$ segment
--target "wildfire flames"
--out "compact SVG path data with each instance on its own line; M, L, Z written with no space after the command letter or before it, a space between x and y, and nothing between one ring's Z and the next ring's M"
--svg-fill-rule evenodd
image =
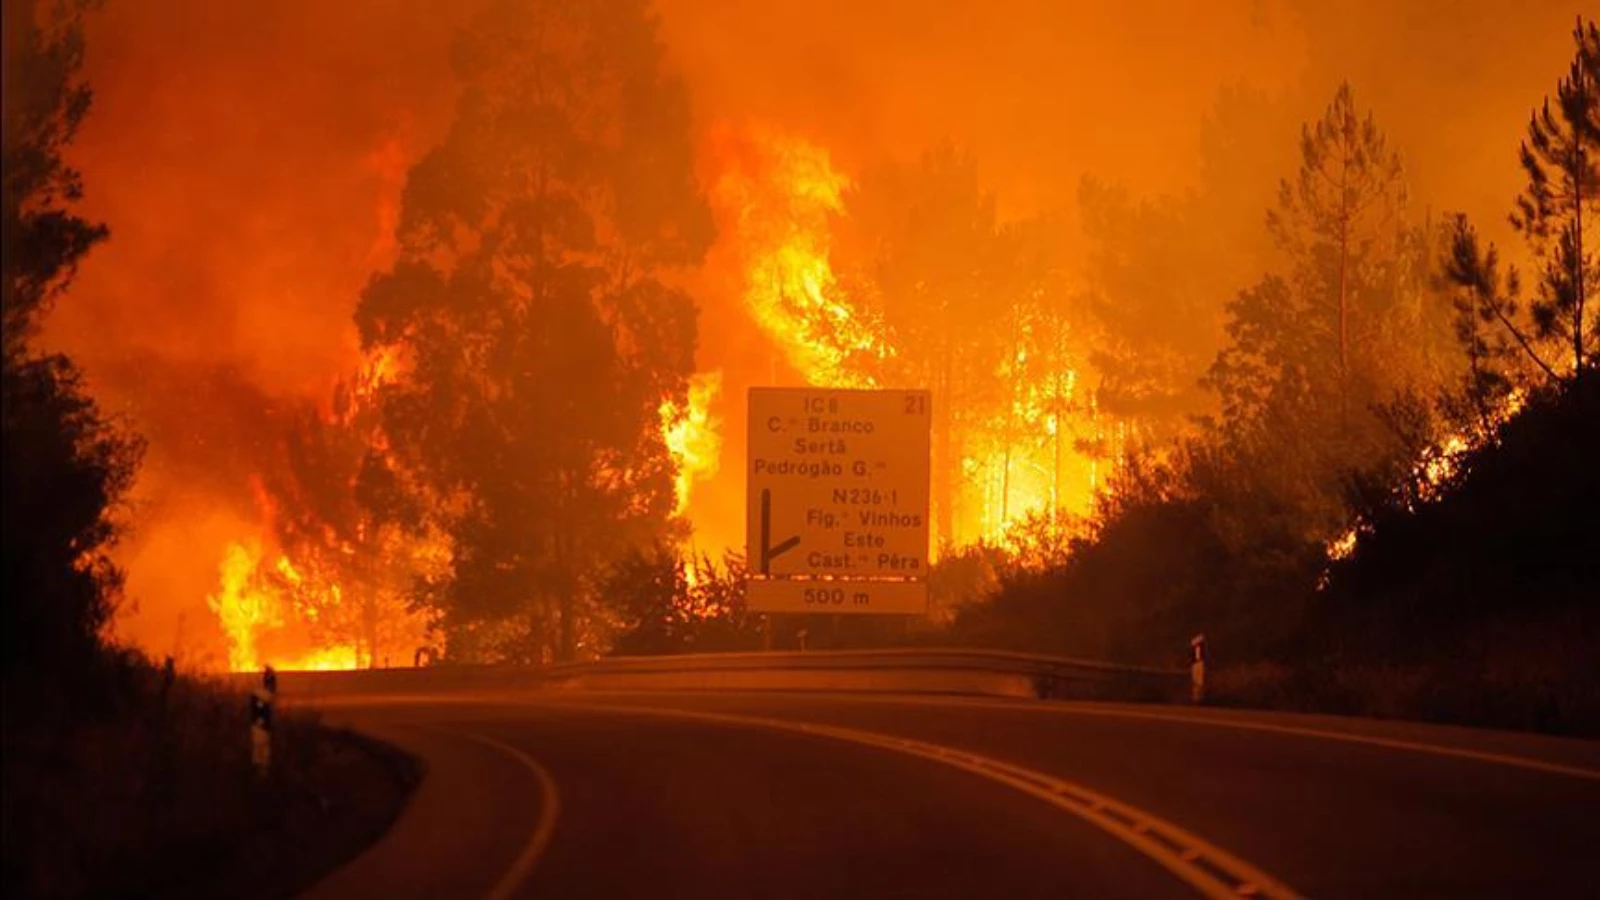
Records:
M352 468L334 471L333 483L307 487L281 472L276 480L261 472L250 484L260 522L257 533L228 542L220 562L218 587L206 600L226 639L228 668L238 672L268 665L287 670L334 670L382 664L396 653L403 661L429 642L427 623L405 600L412 578L442 572L451 558L449 542L438 534L419 536L367 521L358 521L353 532L344 533L312 511L309 493L319 491L348 497L354 486L354 461L367 449L387 454L376 432L363 422L379 389L405 375L405 361L385 349L364 356L348 382L335 385L331 408L318 410L313 427L362 442L360 448L343 458Z
M834 274L832 229L836 220L849 215L846 198L852 180L834 168L829 151L804 138L766 128L735 129L724 126L713 143L713 153L725 163L712 191L725 229L738 248L739 286L746 311L804 384L827 387L884 387L875 371L901 351L873 311ZM963 420L956 444L966 450L959 458L951 533L938 537L958 544L1006 540L1009 529L1030 515L1082 512L1096 488L1096 463L1079 449L1086 439L1103 443L1104 429L1080 394L1077 364L1058 352L1049 363L1032 359L1026 350L1021 350L991 375L1012 387L1010 394ZM768 380L778 380L776 362Z
M217 617L229 639L228 664L230 669L239 671L257 668L259 661L256 642L257 631L282 625L282 611L275 598L251 588L261 559L260 546L235 544L228 547L220 568L221 585L217 593L208 598L208 606Z
M265 665L288 670L331 670L410 662L415 651L429 644L427 624L404 600L405 584L398 578L376 578L348 589L340 583L341 573L296 564L286 553L268 550L257 538L236 541L228 546L219 567L219 587L206 601L224 631L228 646L227 665L233 671L256 670ZM437 542L410 542L397 539L386 542L377 555L381 565L395 567L401 575L429 568L436 570L448 561L448 552Z
M850 178L836 169L827 149L803 138L766 128L722 128L708 146L719 167L710 192L724 224L724 244L737 265L738 302L774 350L771 372L739 376L763 383L791 376L807 384L832 387L876 387L881 363L897 355L892 337L865 303L834 274L833 228L847 210ZM445 570L451 557L448 541L360 531L342 537L324 523L286 544L277 524L304 514L294 506L305 498L268 493L255 483L259 527L226 543L206 605L224 634L228 669L338 669L410 660L413 651L430 644L427 623L404 602L409 580L421 572ZM952 534L939 536L960 543L1003 540L1014 524L1030 514L1080 510L1091 494L1094 463L1077 449L1082 438L1103 428L1085 416L1076 368L1040 366L1021 350L993 376L1015 387L1000 403L962 421ZM668 398L659 408L661 437L676 468L674 512L703 527L702 512L690 501L697 485L713 480L723 467L723 420L713 412L728 374L719 370L694 375L681 404ZM376 430L362 426L361 417L381 387L405 376L407 361L382 350L361 359L320 415L327 426L348 429L385 454ZM392 221L393 196L381 198L379 220Z
M979 486L973 513L958 534L995 542L1008 542L1013 526L1036 514L1055 517L1084 511L1096 487L1096 462L1076 447L1082 436L1101 434L1100 425L1077 404L1078 373L1070 367L1043 373L1032 373L1021 355L1004 376L1017 387L1010 407L991 418L989 426L973 436L971 443L987 449L963 459L963 472Z
M889 352L880 335L874 332L837 283L830 260L830 217L841 213L849 180L833 169L828 151L807 141L761 128L738 134L728 131L719 136L714 153L729 161L713 190L713 199L724 211L729 229L736 237L743 266L743 297L750 315L783 355L787 363L811 385L835 387L872 387L872 378L849 365L854 354L881 356Z
M835 274L832 235L836 220L849 214L845 201L851 179L834 168L828 150L803 138L765 128L723 128L709 150L722 166L711 190L739 271L736 280L741 306L774 349L773 378L779 361L804 383L832 387L874 387L878 365L898 351L867 305L852 294ZM405 612L402 585L365 585L368 620L378 603L389 634L379 640L352 595L353 550L331 534L303 555L274 548L271 526L229 543L219 567L219 584L207 603L227 637L229 669L247 670L269 663L282 668L348 668L379 663L393 652L404 658L427 641L425 624ZM1083 417L1075 368L1043 366L1021 349L993 377L1015 386L1000 402L963 422L953 535L955 541L1004 540L1010 528L1029 514L1079 510L1090 495L1093 464L1076 448L1083 435L1101 427ZM682 404L666 399L659 408L661 436L675 466L675 514L697 518L692 492L722 469L722 421L711 410L723 391L725 372L710 370L692 378ZM405 360L379 353L361 361L341 404L326 418L356 428L362 409L382 386L404 376ZM380 568L403 568L418 552L393 535L377 551ZM284 498L260 501L269 523L285 513L274 508ZM447 546L422 554L448 561Z
M350 447L388 459L373 400L415 362L386 349L362 356L351 315L365 282L396 259L408 173L438 143L461 99L449 44L473 5L356 3L196 4L204 17L155 4L110 4L90 21L86 77L96 99L67 160L85 175L84 214L111 227L52 318L52 342L82 364L97 400L149 439L129 539L119 551L130 599L117 614L116 637L197 666L336 668L402 662L437 639L412 603L417 583L448 576L455 550L443 534L414 535L361 517ZM1096 290L1087 231L1027 251L1069 272L1047 287L974 280L965 321L943 327L946 345L978 340L965 329L988 314L999 346L961 374L967 390L940 383L929 340L891 313L921 309L922 271L896 284L898 306L887 302L859 237L897 214L859 203L882 166L904 165L945 138L980 161L994 231L1028 223L1030 213L1073 213L1069 198L1087 175L1130 190L1131 201L1191 195L1230 242L1255 234L1290 145L1304 98L1268 86L1374 74L1412 55L1371 53L1365 73L1326 70L1300 41L1366 35L1390 7L1374 3L1371 17L1305 13L1328 28L1268 27L1255 4L1152 19L1150 34L1191 72L1155 118L1105 85L1150 75L1121 45L1121 19L1032 8L1009 24L1029 40L971 40L968 13L922 9L941 53L909 53L898 15L819 14L805 4L748 15L704 4L668 3L659 12L660 37L692 103L694 168L718 227L708 257L681 277L702 309L698 349L704 370L656 409L660 438L673 464L673 513L691 522L696 547L712 554L742 541L743 392L756 384L932 389L935 547L1019 541L1036 522L1071 523L1107 485L1105 471L1140 433L1136 412L1110 413L1114 340L1067 316L1066 292ZM1403 135L1432 184L1471 183L1482 197L1506 195L1511 185L1455 140L1492 119L1518 120L1550 77L1534 51L1506 56L1505 86L1481 80L1470 108L1429 99L1426 108L1468 109L1470 119ZM334 463L314 481L292 467L283 448L299 425L327 438ZM1464 444L1451 440L1418 465L1426 485L1448 481ZM1515 17L1520 41L1566 39L1549 12ZM937 258L961 242L920 233L901 238ZM774 24L807 36L786 50L763 40ZM1165 235L1139 218L1130 231L1182 246L1191 234ZM1133 273L1190 287L1185 269ZM1038 33L1076 43L1074 53L1035 44ZM1355 547L1354 531L1329 546L1332 557ZM1227 222L1247 206L1249 233ZM1214 40L1193 41L1200 19Z
M1477 431L1471 432L1458 431L1443 435L1423 450L1419 458L1414 461L1411 474L1409 509L1418 503L1428 503L1443 497L1445 486L1460 473L1463 458L1492 439L1494 431L1512 419L1527 404L1527 393L1517 389L1502 400L1493 410L1486 414ZM1344 561L1354 554L1365 531L1365 523L1358 522L1351 525L1327 543L1324 548L1325 557L1332 562Z
M316 613L310 608L296 608L291 592L276 588L268 572L276 572L280 579L292 587L301 586L303 579L286 557L280 556L266 571L262 568L265 556L260 545L253 542L240 542L229 545L220 566L220 584L218 592L208 597L208 605L224 629L228 642L228 668L233 671L256 670L267 664L290 670L323 670L352 669L358 666L359 654L354 645L332 644L295 651L268 654L263 645L290 623L300 619L315 620ZM330 588L332 602L339 604L342 600L336 585Z
M691 491L695 482L711 478L718 472L722 447L719 421L711 416L711 405L721 391L722 377L720 371L695 375L689 386L686 405L681 409L670 400L663 402L660 408L664 441L676 466L674 515L683 515L688 511Z

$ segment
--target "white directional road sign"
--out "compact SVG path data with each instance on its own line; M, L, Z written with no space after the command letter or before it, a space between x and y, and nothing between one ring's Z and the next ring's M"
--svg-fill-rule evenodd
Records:
M876 579L837 579L772 578L747 580L747 604L753 611L782 613L919 614L926 612L927 600L927 584L923 581L892 581Z
M749 397L747 524L751 608L770 611L921 612L925 606L925 585L929 552L929 471L931 400L928 390L855 390L752 388Z

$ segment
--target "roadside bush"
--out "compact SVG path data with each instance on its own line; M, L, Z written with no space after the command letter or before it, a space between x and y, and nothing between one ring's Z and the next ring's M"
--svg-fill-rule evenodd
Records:
M255 773L250 761L248 707L244 693L226 682L173 677L129 654L114 655L120 671L108 704L92 711L68 707L24 723L8 722L4 740L4 880L6 896L93 897L200 896L266 897L291 895L380 835L397 814L418 776L414 763L396 752L323 727L315 714L305 710L282 710L274 727L273 767L265 776Z

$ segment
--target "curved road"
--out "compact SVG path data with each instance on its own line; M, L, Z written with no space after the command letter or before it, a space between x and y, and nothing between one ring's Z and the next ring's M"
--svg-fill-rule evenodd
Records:
M383 841L318 886L313 897L1180 897L1187 896L1438 897L1600 897L1600 744L1495 732L1318 717L1185 708L876 695L442 692L436 694L324 698L328 716L398 743L425 759L429 772L403 817Z

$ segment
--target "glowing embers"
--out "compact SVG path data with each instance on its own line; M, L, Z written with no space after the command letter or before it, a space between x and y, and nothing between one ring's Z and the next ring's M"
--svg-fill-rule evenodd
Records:
M1495 440L1499 429L1526 405L1527 399L1525 392L1519 390L1510 393L1484 414L1475 427L1444 434L1425 447L1413 462L1409 482L1406 486L1406 510L1414 512L1418 505L1430 503L1446 495L1452 482L1462 474L1462 466L1474 452ZM1343 561L1354 554L1362 538L1371 531L1369 523L1358 520L1325 544L1324 551L1329 562ZM1319 586L1325 586L1327 577L1325 572Z

